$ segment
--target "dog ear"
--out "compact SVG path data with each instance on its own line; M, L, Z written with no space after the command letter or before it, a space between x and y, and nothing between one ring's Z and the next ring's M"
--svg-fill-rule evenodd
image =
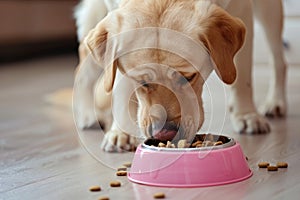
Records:
M242 46L244 42L246 31L245 26L241 20L230 15L226 11L222 9L218 6L211 3L205 10L206 13L200 17L201 19L200 24L201 28L201 32L199 38L205 46L210 54L211 58L214 62L214 68L216 72L222 81L227 84L231 84L235 81L236 77L236 70L234 62L234 56Z
M108 39L109 31L108 32L109 28L108 26L110 19L109 21L109 16L105 18L97 24L95 28L90 31L86 37L85 36L84 42L86 46L89 50L94 59L100 66L104 68L104 76L103 74L104 82L104 88L106 92L111 92L114 83L117 67L117 61L113 60L115 59L115 51L116 47L113 45L115 45L112 39Z

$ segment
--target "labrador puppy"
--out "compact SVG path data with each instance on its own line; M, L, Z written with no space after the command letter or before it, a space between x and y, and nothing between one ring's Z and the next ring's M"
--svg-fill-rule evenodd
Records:
M74 114L77 125L80 129L89 128L99 121L106 126L102 147L105 151L121 151L128 150L137 145L139 137L151 137L163 140L184 139L192 140L195 134L202 126L204 119L204 114L201 96L203 84L211 72L215 70L217 74L224 83L231 85L231 97L229 101L229 108L232 124L235 131L249 133L265 133L270 132L270 125L263 115L277 117L284 116L286 112L285 79L286 75L286 66L284 58L281 39L283 22L282 2L278 0L230 0L226 1L222 0L124 0L120 2L116 0L84 0L78 8L76 14L80 45L79 50L80 62L77 69L74 87ZM262 115L258 113L253 101L251 77L252 69L253 27L253 12L264 27L272 55L274 70L269 92L266 102L262 110ZM267 12L271 6L272 12Z

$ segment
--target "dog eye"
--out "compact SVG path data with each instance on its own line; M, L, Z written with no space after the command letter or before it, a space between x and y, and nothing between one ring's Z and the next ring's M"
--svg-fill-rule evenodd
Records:
M149 85L146 81L142 80L141 82L140 80L140 84L144 87L148 88L149 86Z
M192 74L194 75L188 77L180 76L179 81L178 79L178 83L181 85L184 85L189 82L190 82L195 78L196 74Z

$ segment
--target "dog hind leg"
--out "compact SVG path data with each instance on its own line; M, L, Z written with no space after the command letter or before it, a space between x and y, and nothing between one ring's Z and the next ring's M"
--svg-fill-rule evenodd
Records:
M265 133L270 131L270 127L268 121L262 116L257 112L253 99L252 82L252 76L251 78L252 70L253 30L253 21L252 4L248 1L246 8L239 16L243 21L247 27L247 31L245 43L241 50L237 54L235 58L235 62L237 70L237 78L231 88L231 94L229 102L229 107L230 115L234 130L241 133Z
M260 109L262 113L268 117L281 117L286 115L286 74L287 68L284 57L283 46L282 34L283 24L283 9L281 0L254 0L254 7L255 15L258 19L262 25L263 29L265 33L268 44L271 51L271 59L273 68L268 95L265 103ZM269 11L270 7L273 8L271 12Z

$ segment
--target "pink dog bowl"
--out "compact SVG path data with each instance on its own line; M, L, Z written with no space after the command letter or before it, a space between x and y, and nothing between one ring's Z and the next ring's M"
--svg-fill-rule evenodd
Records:
M241 181L250 177L253 174L248 165L245 157L239 144L231 138L225 136L213 135L214 138L217 137L225 144L217 146L196 148L162 148L150 146L153 141L147 141L145 142L137 148L128 177L132 181L138 183L155 186L174 187L195 187L219 185ZM206 135L197 135L197 137L202 137Z

